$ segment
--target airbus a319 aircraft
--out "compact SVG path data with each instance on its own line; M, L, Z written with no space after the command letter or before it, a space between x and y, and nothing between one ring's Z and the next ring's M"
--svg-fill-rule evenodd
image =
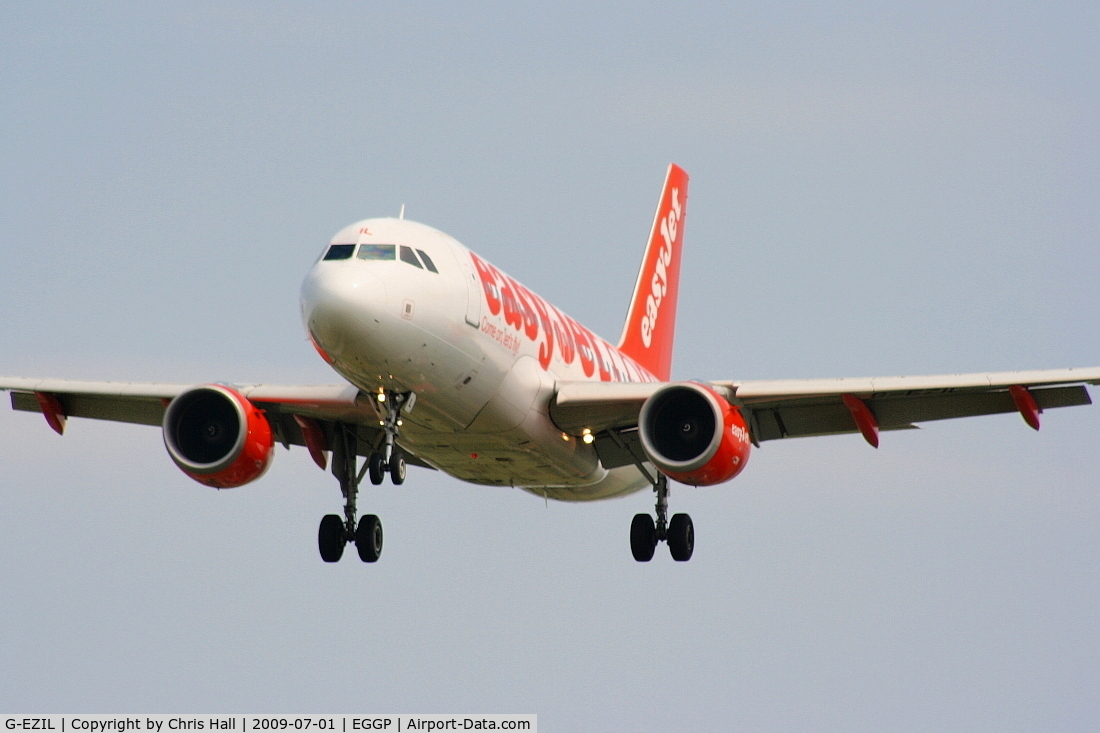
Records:
M169 457L192 479L218 489L238 487L259 479L271 465L276 444L304 446L322 471L330 466L345 500L343 513L323 516L317 534L323 561L337 562L350 542L364 562L376 562L383 548L382 524L375 514L358 515L357 498L362 481L404 483L407 464L438 470L472 484L520 487L540 496L569 502L608 499L651 487L656 495L655 515L637 514L629 526L633 558L649 562L659 542L666 542L675 561L687 561L694 552L694 527L687 513L669 514L669 481L706 487L731 480L745 468L753 445L782 438L856 432L877 448L881 431L912 428L924 421L1017 411L1037 431L1042 410L1091 403L1085 384L1100 384L1100 368L912 377L755 381L669 381L689 178L674 164L669 168L619 342L611 345L445 233L402 217L367 219L341 229L326 246L300 287L302 321L317 352L345 382L324 386L120 383L0 377L15 410L38 412L60 434L71 416L160 426Z

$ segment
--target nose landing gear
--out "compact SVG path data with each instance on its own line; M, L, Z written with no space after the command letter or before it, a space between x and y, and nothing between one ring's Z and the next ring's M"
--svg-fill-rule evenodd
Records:
M377 485L382 483L387 472L395 485L400 485L405 481L406 465L404 457L395 442L401 426L400 412L411 410L415 402L415 393L411 392L398 393L381 391L378 395L379 402L385 406L385 416L382 425L385 437L380 452L372 454L368 462L369 474L372 484Z

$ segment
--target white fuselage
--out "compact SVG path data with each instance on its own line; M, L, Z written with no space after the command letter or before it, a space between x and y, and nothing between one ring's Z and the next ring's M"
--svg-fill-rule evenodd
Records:
M364 392L411 391L417 396L413 408L404 414L398 443L427 463L462 480L482 484L521 487L551 498L574 501L606 498L646 488L650 483L633 465L607 471L601 464L592 445L555 427L547 410L558 380L655 381L653 376L619 351L442 232L405 219L362 220L338 232L305 279L301 293L302 318L316 348L337 372Z

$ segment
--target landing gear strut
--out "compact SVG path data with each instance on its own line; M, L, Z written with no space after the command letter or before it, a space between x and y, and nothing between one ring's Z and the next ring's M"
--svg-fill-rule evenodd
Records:
M341 492L345 498L344 517L334 514L323 516L318 531L318 547L323 560L330 563L340 561L347 542L354 542L361 559L366 562L375 562L379 558L382 547L382 529L380 519L375 515L366 515L356 524L356 503L358 488L370 464L365 465L361 471L357 471L357 457L358 439L355 425L337 424L332 456L332 473L339 480Z
M651 560L659 541L667 541L673 559L680 562L689 560L693 554L694 542L694 532L692 520L687 513L674 514L668 522L668 478L663 474L659 474L654 484L654 490L657 494L656 509L656 520L649 514L636 514L631 525L630 538L633 557L639 562L647 562Z
M375 562L380 558L383 542L382 522L376 515L366 514L356 522L356 502L359 485L368 474L372 484L380 485L388 474L395 485L403 484L406 473L406 461L396 443L401 422L399 416L402 407L409 409L415 400L414 392L404 393L380 393L386 408L386 416L382 423L384 439L379 451L371 454L360 470L357 466L358 452L358 437L355 425L337 423L332 450L332 473L339 480L341 492L345 498L344 517L332 513L322 518L318 531L318 547L324 562L336 562L341 559L346 544L353 541L362 562Z
M403 409L410 410L415 402L415 393L411 392L399 393L381 392L378 399L385 407L385 417L382 423L384 439L379 451L371 456L368 463L370 480L375 486L382 483L387 472L395 485L400 485L405 481L406 465L404 457L396 444L401 425L400 414Z

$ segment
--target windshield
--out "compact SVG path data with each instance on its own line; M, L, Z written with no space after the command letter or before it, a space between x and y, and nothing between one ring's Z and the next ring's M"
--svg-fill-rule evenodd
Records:
M350 258L356 246L355 244L332 244L324 256L323 260L342 260Z
M396 256L396 246L392 244L362 244L358 252L357 257L363 260L394 260Z

